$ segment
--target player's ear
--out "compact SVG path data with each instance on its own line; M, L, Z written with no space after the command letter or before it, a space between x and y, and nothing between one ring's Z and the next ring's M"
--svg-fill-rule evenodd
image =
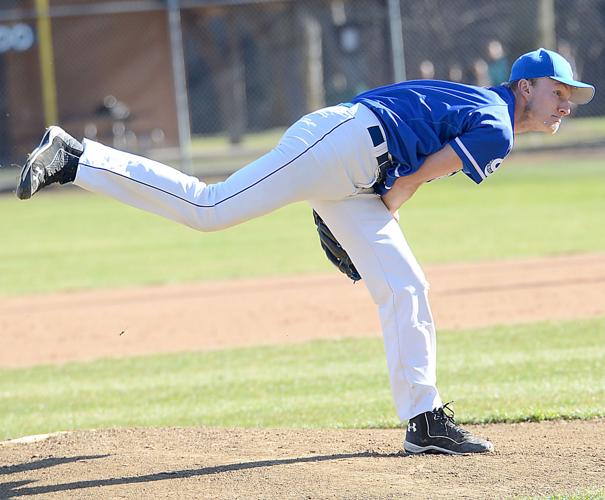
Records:
M517 84L517 89L518 93L524 97L526 99L527 99L531 96L532 92L532 85L529 79L520 79Z

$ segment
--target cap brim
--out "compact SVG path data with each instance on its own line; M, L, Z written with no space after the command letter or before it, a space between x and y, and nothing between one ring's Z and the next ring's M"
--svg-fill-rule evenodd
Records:
M586 104L592 100L595 93L595 89L592 85L581 82L571 79L562 78L554 77L549 77L552 79L568 85L572 87L570 101L574 103L579 105Z

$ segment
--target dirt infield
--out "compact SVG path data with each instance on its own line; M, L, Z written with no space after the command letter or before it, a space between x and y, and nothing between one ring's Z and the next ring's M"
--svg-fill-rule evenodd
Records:
M0 443L0 498L28 496L51 498L357 498L361 499L384 498L504 498L599 491L601 499L605 493L605 419L589 421L553 422L469 427L494 442L497 452L479 456L407 456L401 452L403 430L183 429L131 429L68 432L38 441ZM366 289L335 274L329 275L237 281L7 298L0 301L0 331L4 334L0 366L6 367L189 350L201 350L350 336L379 335L378 319ZM438 327L451 329L518 322L567 319L605 315L605 253L540 259L432 266L426 269Z
M605 486L605 420L483 426L474 430L490 438L496 445L495 453L478 456L408 456L400 452L402 432L397 430L309 430L259 429L250 430L180 429L138 429L77 432L55 436L35 444L0 444L0 498L39 496L46 498L202 498L208 499L241 498L301 499L306 498L345 498L349 499L400 498L427 499L448 498L505 498L594 491Z
M3 334L3 347L0 351L0 367L13 367L99 358L270 344L302 342L311 339L379 335L380 328L376 310L363 284L353 285L338 272L325 275L264 279L253 279L181 285L80 292L10 298L0 300L0 330ZM431 285L431 299L438 329L457 329L489 325L578 318L605 315L605 254L592 254L469 264L454 264L427 266L426 273Z

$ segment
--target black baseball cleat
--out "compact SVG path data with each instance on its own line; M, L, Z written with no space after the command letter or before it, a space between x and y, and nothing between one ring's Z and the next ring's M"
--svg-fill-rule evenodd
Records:
M83 152L83 145L59 127L51 126L46 131L39 145L29 156L21 172L16 192L17 197L23 200L31 198L34 194L46 186L58 182L62 184L73 181L76 175L79 159Z
M443 407L422 413L409 420L403 449L410 454L427 453L441 453L458 455L493 451L493 445L488 441L473 435L456 424L454 420L454 413L447 402Z

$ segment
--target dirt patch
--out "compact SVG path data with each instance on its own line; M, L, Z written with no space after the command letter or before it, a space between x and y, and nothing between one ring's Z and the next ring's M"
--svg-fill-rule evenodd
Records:
M372 498L503 498L597 491L605 495L605 419L588 421L552 422L468 427L493 441L497 452L476 456L408 456L401 452L403 430L179 429L132 429L66 432L42 439L0 443L0 499L36 495L46 498ZM83 292L4 299L0 304L0 330L3 334L0 366L16 366L104 357L304 341L315 338L379 335L378 315L363 285L353 285L336 273L329 275ZM432 266L426 270L432 285L432 301L438 327L455 329L494 324L579 318L605 314L605 255L585 255L556 258Z
M39 495L49 498L321 498L508 498L521 495L534 496L593 490L605 487L605 420L484 426L472 429L490 438L496 445L495 453L477 456L409 456L400 452L403 432L399 430L171 429L137 429L78 432L56 436L37 443L0 445L0 498Z
M335 271L331 274L283 278L251 279L193 284L2 298L0 305L0 331L3 335L3 347L0 351L0 368L101 358L270 344L296 343L312 339L381 335L377 311L363 284L354 285ZM431 284L431 299L437 326L441 329L457 329L490 325L579 318L605 314L605 253L547 258L428 266L425 271Z

